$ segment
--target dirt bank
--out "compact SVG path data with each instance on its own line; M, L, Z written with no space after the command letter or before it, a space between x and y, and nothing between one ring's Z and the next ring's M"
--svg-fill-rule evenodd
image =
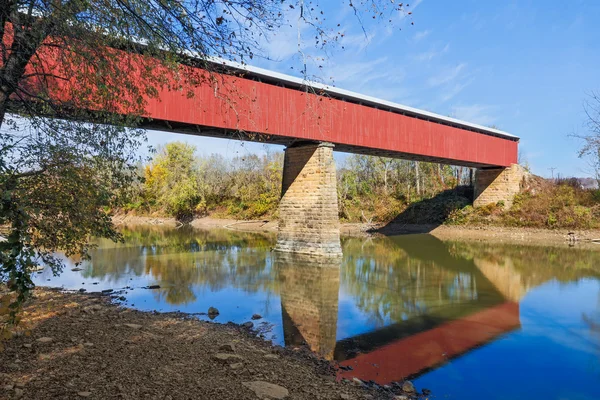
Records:
M383 235L387 236L416 233L429 233L443 240L462 240L491 241L505 243L545 245L573 246L573 245L600 249L600 245L591 242L600 239L600 230L557 230L492 226L420 225L398 224L377 225L373 224L341 223L341 235L352 236ZM220 227L235 230L254 232L277 232L277 221L243 221L231 219L219 219L207 217L194 220L191 224L194 228L205 229ZM171 227L178 226L177 220L170 218L160 218L138 217L116 217L114 220L116 224L125 226L148 225L159 225Z
M0 353L0 399L75 399L79 398L100 399L278 399L392 399L402 391L398 386L388 389L347 382L336 382L335 369L329 362L317 358L307 351L275 347L255 337L250 331L233 324L221 325L200 321L181 314L148 313L127 309L111 304L107 296L67 293L46 289L36 289L24 312L23 325L30 330L5 342L5 350Z

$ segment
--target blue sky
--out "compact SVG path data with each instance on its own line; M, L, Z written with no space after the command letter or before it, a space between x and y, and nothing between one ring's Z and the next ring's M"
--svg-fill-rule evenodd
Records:
M556 173L567 176L590 176L586 161L577 158L578 142L567 135L575 133L585 133L583 104L590 91L600 90L600 24L600 0L544 1L421 0L410 3L411 17L395 17L391 25L364 19L366 36L346 2L336 0L320 2L331 27L339 23L345 35L340 46L331 48L325 53L315 49L310 27L294 25L281 30L263 45L264 53L274 60L254 59L254 65L297 76L302 58L298 51L298 32L301 36L300 49L308 59L309 73L342 88L477 123L491 125L521 137L521 152L536 174L550 176L550 167L556 167ZM200 153L208 154L214 152L232 156L254 151L265 151L265 145L150 132L149 141L154 145L180 138L198 146ZM280 151L282 147L268 146L273 151ZM321 62L314 59L323 56L327 59Z

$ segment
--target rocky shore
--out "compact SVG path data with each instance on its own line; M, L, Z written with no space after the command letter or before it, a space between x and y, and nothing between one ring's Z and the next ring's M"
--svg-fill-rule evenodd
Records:
M0 352L0 399L173 399L408 399L427 399L428 390L418 394L410 382L401 382L385 387L358 381L339 381L336 377L336 366L306 350L292 350L272 345L256 337L249 326L230 324L220 325L202 321L184 314L144 312L127 309L111 303L110 297L97 293L65 293L57 290L38 288L24 310L22 323L13 337L3 343L5 349Z

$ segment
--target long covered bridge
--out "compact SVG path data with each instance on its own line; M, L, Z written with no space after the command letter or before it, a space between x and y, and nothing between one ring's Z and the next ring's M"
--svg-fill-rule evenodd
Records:
M183 66L179 71L157 69L154 73L202 76L204 80L199 84L177 89L170 85L159 88L156 96L148 96L143 113L143 127L174 132L286 145L277 250L326 255L341 255L335 169L333 150L338 151L433 162L477 168L475 183L475 207L502 200L508 205L519 188L522 173L516 164L519 138L501 131L317 83L258 68L218 59L209 61L195 60L206 67ZM123 61L141 71L146 60L134 54L123 53ZM50 89L52 96L62 97L61 83ZM177 82L176 78L166 75L166 81ZM44 62L53 63L49 56Z
M211 83L194 87L192 97L182 91L164 91L155 99L148 100L146 127L175 132L286 145L278 243L277 250L332 255L340 254L337 194L333 150L337 151L442 163L477 168L475 183L475 206L501 201L508 205L519 188L523 171L516 165L519 138L502 131L420 110L329 86L250 66L220 60L214 61L222 71Z

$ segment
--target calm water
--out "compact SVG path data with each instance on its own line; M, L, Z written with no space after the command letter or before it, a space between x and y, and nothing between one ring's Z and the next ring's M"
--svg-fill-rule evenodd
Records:
M275 236L219 230L163 230L147 229L125 230L126 244L101 241L91 261L82 265L82 271L72 272L73 261L61 276L54 278L48 270L36 276L38 284L93 291L124 288L125 304L144 310L206 312L211 305L221 310L216 322L246 322L256 312L264 317L255 324L274 342L290 346L306 344L322 355L352 369L340 371L340 376L373 380L382 384L411 377L419 388L430 388L439 399L600 399L600 252L570 248L565 249L441 241L429 235L416 235L371 239L343 238L344 258L334 263L271 252ZM150 285L160 285L160 289L143 289Z

